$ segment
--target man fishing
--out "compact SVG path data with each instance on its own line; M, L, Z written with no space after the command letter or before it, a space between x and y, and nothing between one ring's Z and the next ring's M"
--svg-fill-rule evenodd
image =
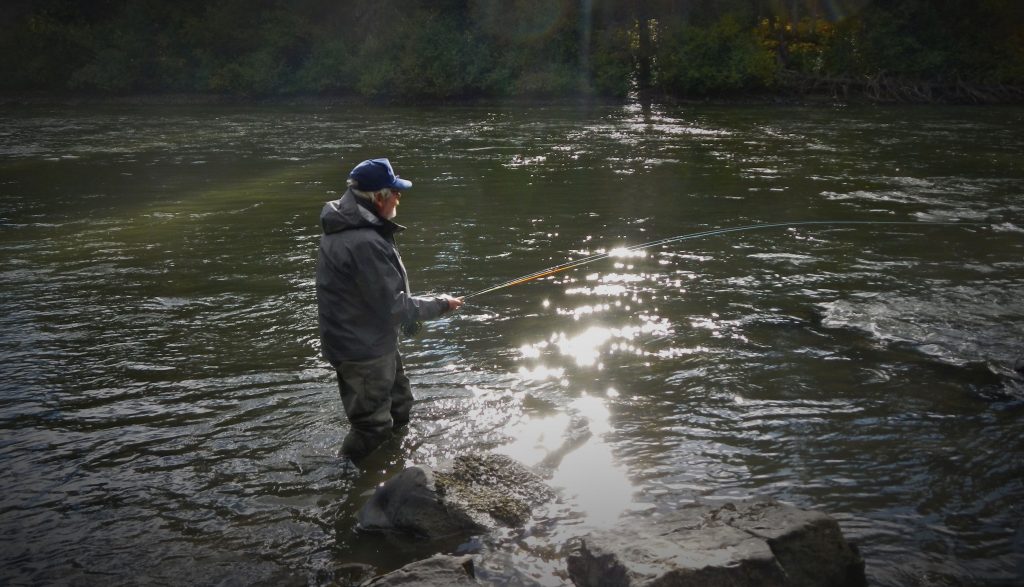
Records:
M341 453L357 463L391 436L392 431L408 423L413 400L409 379L405 373L398 346L401 329L412 330L419 321L432 319L459 308L463 300L451 296L419 297L411 295L407 273L395 244L395 234L405 228L394 221L402 192L412 187L412 183L396 175L388 159L374 159L361 162L353 168L348 177L348 188L340 199L326 203L320 217L323 233L320 241L316 278L320 336L323 356L336 369L342 403L351 427L342 444Z

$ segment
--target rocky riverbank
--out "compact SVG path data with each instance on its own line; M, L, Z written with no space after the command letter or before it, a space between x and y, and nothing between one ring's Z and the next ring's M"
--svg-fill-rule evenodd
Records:
M825 513L801 509L766 498L720 503L694 503L668 515L640 515L622 518L612 529L584 534L563 546L569 578L579 587L656 585L756 587L857 587L865 584L864 564L855 546L846 541L836 521ZM502 527L520 527L528 520L534 507L558 497L542 478L506 456L483 454L460 457L437 470L424 466L409 467L379 486L357 515L363 531L405 533L429 540L474 536ZM476 577L474 556L439 554L368 581L375 586L407 585L435 586L485 584Z

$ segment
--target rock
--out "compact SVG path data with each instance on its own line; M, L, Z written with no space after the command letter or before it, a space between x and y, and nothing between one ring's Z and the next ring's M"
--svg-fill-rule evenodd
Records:
M436 472L425 466L409 467L377 488L374 494L357 514L360 529L404 532L431 539L461 535L479 534L498 525L517 527L527 521L534 506L553 497L553 492L539 477L509 457L498 455L469 455L456 458L452 463Z
M389 573L374 578L362 584L366 586L385 587L407 585L421 587L443 587L480 584L475 578L473 559L469 556L451 556L439 554L424 560L415 562Z
M754 500L741 503L734 508L723 507L715 511L716 518L732 527L743 530L766 542L787 576L786 585L803 586L827 585L844 586L865 585L864 563L855 547L846 541L836 521L825 513L811 510L805 510L781 504L772 500Z
M438 492L432 470L424 466L411 466L379 486L370 499L356 514L360 529L374 531L391 531L404 532L425 538L433 539L462 534L471 534L483 531L484 527L477 523L464 510L449 507Z
M519 463L505 455L487 454L462 456L455 459L450 468L437 472L438 488L448 503L466 511L485 526L490 527L497 525L516 527L523 525L528 520L534 506L554 498L554 493L541 478Z
M635 518L626 525L583 537L570 550L568 561L569 575L577 586L613 586L668 585L682 587L852 587L865 585L864 564L855 548L846 542L835 520L823 513L803 510L768 499L756 499L716 506L696 504L664 517Z

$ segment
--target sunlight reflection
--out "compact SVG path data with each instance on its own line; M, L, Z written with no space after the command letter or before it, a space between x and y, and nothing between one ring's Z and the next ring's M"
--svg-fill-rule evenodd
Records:
M580 509L588 525L601 528L611 527L624 511L630 508L635 488L629 480L628 471L617 462L605 436L613 430L610 413L604 399L584 394L568 406L569 414L560 414L522 421L507 432L514 441L496 450L532 467L551 470L550 484L564 491ZM613 399L619 393L610 387L605 394Z
M648 279L649 275L642 273L638 274L630 273L608 273L603 276L599 273L587 274L585 278L588 281L596 281L600 280L601 283L633 283L642 281Z
M593 287L579 287L566 289L565 293L569 295L577 294L588 295L613 296L624 296L629 292L624 285L613 285L603 284Z
M606 435L613 430L610 412L602 399L584 394L569 406L587 420L592 435L584 445L564 457L551 478L552 485L562 487L575 496L576 501L585 514L589 523L599 527L610 527L630 505L635 488L629 481L627 470L616 462L612 449L605 439Z
M537 381L541 381L549 379L561 379L564 374L564 368L551 368L541 365L533 369L529 369L525 367L521 367L518 372L519 376L524 380Z
M612 329L594 326L588 329L578 336L569 338L562 334L555 343L562 354L573 357L579 366L593 366L601 356L600 348L613 336Z
M586 305L571 309L565 309L559 308L555 311L560 315L571 315L575 320L579 320L584 316L609 310L611 306L608 304L599 304L595 305Z
M540 465L566 441L564 436L570 431L570 417L566 414L557 414L552 416L523 420L509 430L508 434L514 441L497 449L497 452L508 456L533 467Z
M639 325L627 325L619 327L592 326L573 336L560 332L552 333L547 340L521 345L518 350L521 358L525 360L542 358L549 349L556 349L561 356L569 357L580 367L602 367L601 358L606 353L628 354L642 356L650 353L644 351L642 338L653 337L658 340L673 334L671 322L663 317L651 314L643 314L638 317L644 322ZM556 369L540 366L531 370L521 366L519 372L522 377L532 379L561 378L565 369ZM592 312L595 308L587 306L587 310ZM600 308L607 309L606 303Z
M547 341L542 341L533 345L522 345L520 348L520 353L523 358L539 358L541 354L541 350L547 347L548 345Z
M637 250L624 247L611 249L608 253L609 257L618 258L642 258L647 256L648 252L645 250Z
M659 359L671 359L693 355L710 355L714 353L713 349L703 346L698 346L694 347L670 347L662 349L653 354Z
M721 320L718 314L712 313L710 317L699 317L691 318L691 326L696 329L708 330L713 338L729 338L749 343L749 339L740 331L740 321L736 320Z

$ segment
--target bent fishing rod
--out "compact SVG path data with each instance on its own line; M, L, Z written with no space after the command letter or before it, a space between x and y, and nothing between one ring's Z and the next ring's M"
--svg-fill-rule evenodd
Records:
M469 299L550 276L620 254L678 242L736 232L776 228L786 228L803 226L887 225L940 226L956 225L961 226L978 226L986 223L969 222L880 221L795 221L776 223L750 225L709 230L670 237L635 245L616 248L607 252L591 255L574 261L570 261L529 274L462 296L463 301Z

